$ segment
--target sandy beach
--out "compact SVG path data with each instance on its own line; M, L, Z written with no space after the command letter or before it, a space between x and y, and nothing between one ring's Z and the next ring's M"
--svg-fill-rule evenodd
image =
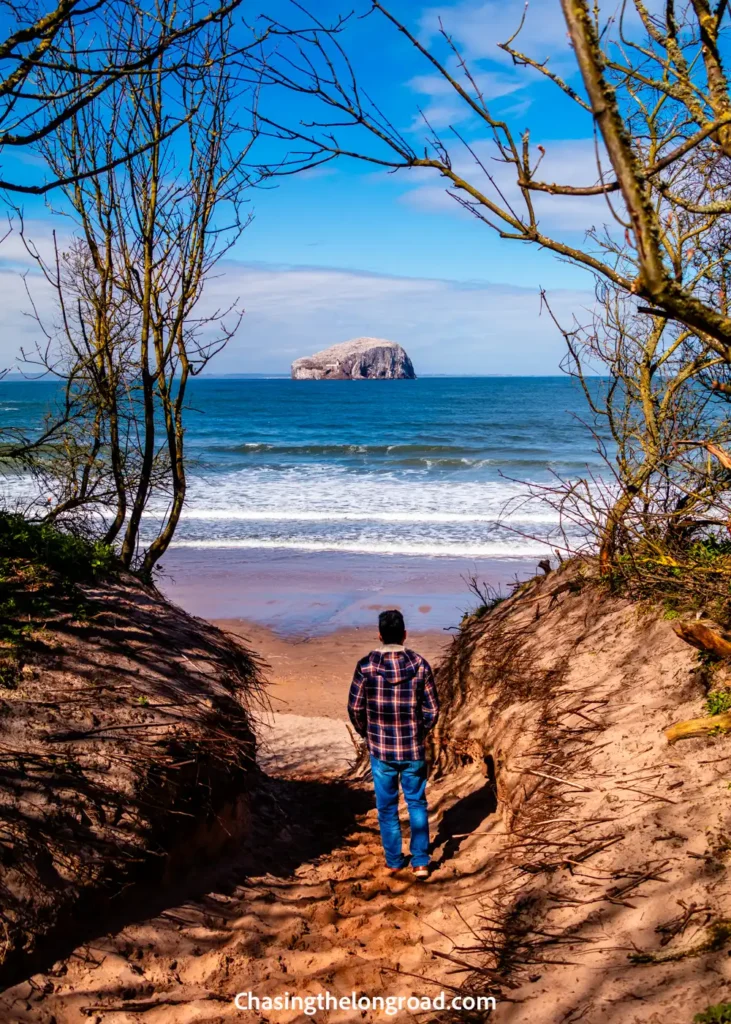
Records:
M356 662L379 644L376 627L342 629L329 634L304 638L283 636L263 626L240 620L221 619L214 622L220 628L243 638L267 662L268 692L273 712L304 714L343 721L347 720L346 704L348 689ZM434 664L438 660L451 638L450 632L410 632L407 643Z
M403 610L409 632L407 644L436 665L463 615L478 602L467 586L472 575L496 592L505 592L511 583L535 573L534 563L524 560L481 560L345 554L341 552L244 551L240 549L172 548L167 554L159 589L188 612L211 620L221 628L242 638L264 661L267 684L264 703L253 711L257 736L257 761L267 773L305 778L337 778L347 772L357 753L356 741L347 721L347 692L357 660L379 645L377 625L379 611L393 606Z
M468 580L473 576L496 592L505 593L512 583L535 573L534 560L473 560L442 557L386 556L333 552L249 551L233 548L172 548L166 555L159 588L177 604L245 640L264 662L267 685L264 703L254 710L259 765L268 773L306 778L336 778L346 773L358 751L347 718L347 692L357 660L379 645L377 625L379 611L393 606L403 611L409 632L407 644L436 665L464 614L475 606L478 598L469 591Z
M191 613L212 620L241 620L270 628L282 636L313 637L350 629L369 630L371 636L380 610L397 606L403 613L412 635L453 630L478 601L469 591L467 582L471 575L498 591L535 574L537 558L474 559L323 552L250 550L233 548L171 548L164 557L158 586L165 595Z
M278 775L295 774L300 778L328 777L336 778L346 772L356 753L353 736L348 726L347 705L348 691L356 661L379 643L376 628L352 628L314 637L284 637L266 627L240 620L218 620L215 625L244 639L264 660L267 681L266 704L254 710L258 745L258 762L265 771ZM409 636L407 644L417 650L432 663L436 663L450 640L449 632L417 632Z

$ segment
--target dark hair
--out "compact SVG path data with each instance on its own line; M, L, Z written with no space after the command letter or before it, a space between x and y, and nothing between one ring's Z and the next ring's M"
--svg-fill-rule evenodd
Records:
M398 610L392 609L380 612L378 622L380 635L384 644L402 644L405 637L405 625L402 613Z

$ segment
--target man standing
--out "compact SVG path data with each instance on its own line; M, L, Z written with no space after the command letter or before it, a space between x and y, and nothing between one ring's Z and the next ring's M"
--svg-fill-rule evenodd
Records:
M402 851L402 836L398 813L399 779L409 812L411 865L417 878L428 878L429 854L429 834L426 786L425 735L437 721L439 705L431 668L424 658L404 646L406 635L404 620L400 610L389 610L379 614L379 632L382 645L358 662L349 693L348 712L354 728L366 741L370 757L381 836L387 866L393 874L410 863Z

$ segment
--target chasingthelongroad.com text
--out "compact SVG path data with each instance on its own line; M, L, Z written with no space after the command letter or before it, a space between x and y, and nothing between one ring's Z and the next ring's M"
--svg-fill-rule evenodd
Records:
M401 1012L420 1012L438 1010L468 1011L483 1010L495 1010L497 1000L491 996L440 992L433 996L423 995L413 995L371 996L354 992L347 995L341 995L326 991L301 995L287 991L279 995L258 996L255 992L244 991L237 994L234 1001L236 1008L242 1011L269 1012L300 1011L309 1016L319 1011L350 1010L365 1011L384 1016L395 1016Z

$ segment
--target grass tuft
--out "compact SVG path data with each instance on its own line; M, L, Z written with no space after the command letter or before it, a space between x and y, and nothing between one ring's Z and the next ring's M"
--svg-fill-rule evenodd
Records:
M721 714L731 710L731 689L726 688L721 690L714 691L709 694L704 703L704 709L709 716Z
M716 952L728 945L731 940L731 920L719 919L708 926L705 939L691 947L671 952L659 953L639 951L628 955L629 961L635 965L648 964L658 964L676 962L695 957L711 952Z
M731 1003L718 1003L695 1015L693 1019L694 1024L731 1024Z
M689 543L671 545L657 537L650 543L639 542L617 556L611 571L603 578L613 592L624 594L632 599L661 605L663 617L670 620L701 610L723 625L731 624L731 540L719 535L695 540Z
M19 514L0 512L0 689L14 689L18 686L28 650L43 640L45 623L62 611L79 622L88 619L90 603L77 586L111 574L118 568L117 557L111 547L61 530L49 524L29 521Z
M19 562L27 562L26 574L31 575L38 570L55 572L67 580L75 582L89 581L114 570L117 565L117 558L112 548L99 541L90 541L80 536L62 531L50 524L29 521L19 514L0 512L0 582L17 567Z

